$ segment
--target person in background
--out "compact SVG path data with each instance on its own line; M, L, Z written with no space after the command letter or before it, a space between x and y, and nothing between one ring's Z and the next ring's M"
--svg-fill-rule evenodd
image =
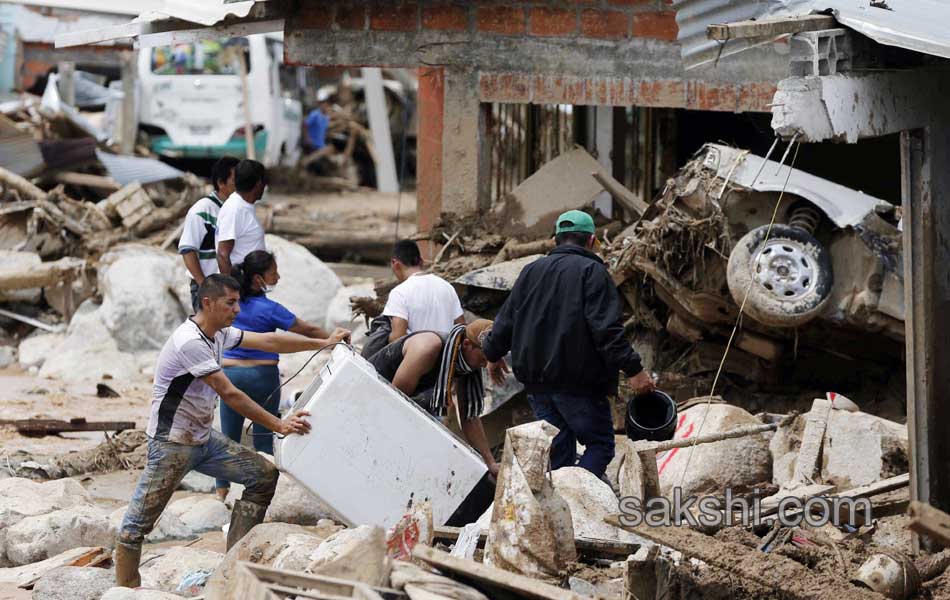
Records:
M305 136L304 145L307 152L314 152L323 148L326 146L326 136L330 122L329 116L333 105L325 99L318 103L317 107L310 111L307 115L304 121L305 129Z
M634 391L638 394L654 390L653 380L642 368L640 358L625 338L620 295L603 261L592 251L595 229L593 219L583 211L573 210L560 215L556 223L556 248L547 255L526 266L519 276L482 345L493 380L497 380L507 368L502 358L511 350L515 377L524 384L536 417L552 424L560 430L551 446L551 469L577 465L602 478L615 453L615 439L610 405L607 396L616 393L619 371L625 372ZM577 441L585 446L585 452L578 462L576 454Z
M330 336L325 329L300 319L281 304L268 298L266 294L274 288L280 278L274 255L268 251L258 250L247 255L241 266L235 267L233 274L240 284L240 310L232 325L245 332L268 333L281 330L299 334L309 338L324 339ZM280 384L277 353L239 347L224 351L222 363L224 373L234 386L274 416L278 416L280 396L276 391ZM225 403L220 403L221 431L230 439L240 443L245 417ZM253 445L256 450L273 454L273 437L265 426L254 423L253 428ZM216 492L222 500L227 497L230 485L226 479L216 479Z
M462 432L466 440L482 457L492 475L497 476L498 466L491 452L480 416L484 406L484 390L481 370L488 364L481 347L481 340L492 325L491 321L479 319L468 325L456 325L448 332L418 331L402 337L388 345L368 359L379 375L391 383L433 416L444 417L452 414L451 407L457 407Z
M234 265L240 265L250 252L265 249L265 232L255 214L254 204L262 197L268 182L267 171L260 162L252 160L241 160L235 168L235 190L223 204L218 215L218 226L216 240L217 259L220 273L230 275Z
M186 215L178 247L186 268L191 276L190 288L193 311L197 312L200 304L197 291L206 276L219 272L216 250L216 236L218 215L223 202L234 192L234 171L239 160L230 156L223 156L212 166L211 179L213 190L210 194L200 199L191 207Z
M411 240L401 240L394 245L391 261L391 267L395 277L401 282L389 294L387 302L382 314L390 318L391 328L388 341L391 343L410 333L423 330L444 333L449 332L455 325L466 324L458 296L453 286L437 275L424 273L422 257L417 244Z

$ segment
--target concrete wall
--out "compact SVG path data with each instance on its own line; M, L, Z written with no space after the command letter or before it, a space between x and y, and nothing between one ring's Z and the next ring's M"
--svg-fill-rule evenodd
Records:
M663 0L541 0L514 2L424 0L404 2L382 2L301 0L285 22L285 59L290 63L316 65L378 66L441 69L442 78L420 78L420 123L432 118L444 125L441 141L431 134L420 136L418 171L420 227L432 220L429 210L469 213L485 207L487 189L483 118L479 102L546 103L613 106L649 106L725 111L768 111L777 81L786 75L787 60L771 48L755 49L742 57L688 72L681 67L674 10ZM432 97L443 96L443 114L435 114ZM441 177L427 171L441 169ZM440 152L441 162L431 159Z

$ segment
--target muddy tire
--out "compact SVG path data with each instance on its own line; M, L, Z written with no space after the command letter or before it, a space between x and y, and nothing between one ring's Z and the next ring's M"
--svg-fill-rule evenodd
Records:
M765 242L768 226L756 228L741 238L733 249L729 258L727 273L727 282L734 301L741 306L747 290L749 295L745 305L744 313L762 324L784 328L797 327L811 320L820 313L832 290L833 276L830 253L812 235L801 229L784 225L773 225L769 239Z

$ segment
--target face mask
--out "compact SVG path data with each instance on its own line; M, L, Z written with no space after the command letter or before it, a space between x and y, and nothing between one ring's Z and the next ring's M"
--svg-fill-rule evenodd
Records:
M264 284L260 288L262 293L266 294L270 293L274 290L276 286L271 286Z

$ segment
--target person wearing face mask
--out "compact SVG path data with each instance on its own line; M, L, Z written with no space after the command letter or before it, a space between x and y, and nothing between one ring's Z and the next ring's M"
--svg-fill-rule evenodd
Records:
M234 327L248 332L267 333L282 330L299 334L309 338L328 338L328 331L299 318L281 304L268 298L267 293L273 290L280 278L274 255L266 250L255 250L247 255L240 266L234 267L232 274L240 283L240 311L234 321ZM238 347L224 352L222 364L224 373L236 388L243 392L273 415L277 416L280 396L274 392L280 384L277 354L253 349ZM234 441L240 442L242 430L245 423L244 417L225 403L220 403L221 432ZM254 423L253 434L254 449L273 455L273 438L264 427ZM227 481L219 479L216 483L217 494L223 499L227 496L229 485Z

